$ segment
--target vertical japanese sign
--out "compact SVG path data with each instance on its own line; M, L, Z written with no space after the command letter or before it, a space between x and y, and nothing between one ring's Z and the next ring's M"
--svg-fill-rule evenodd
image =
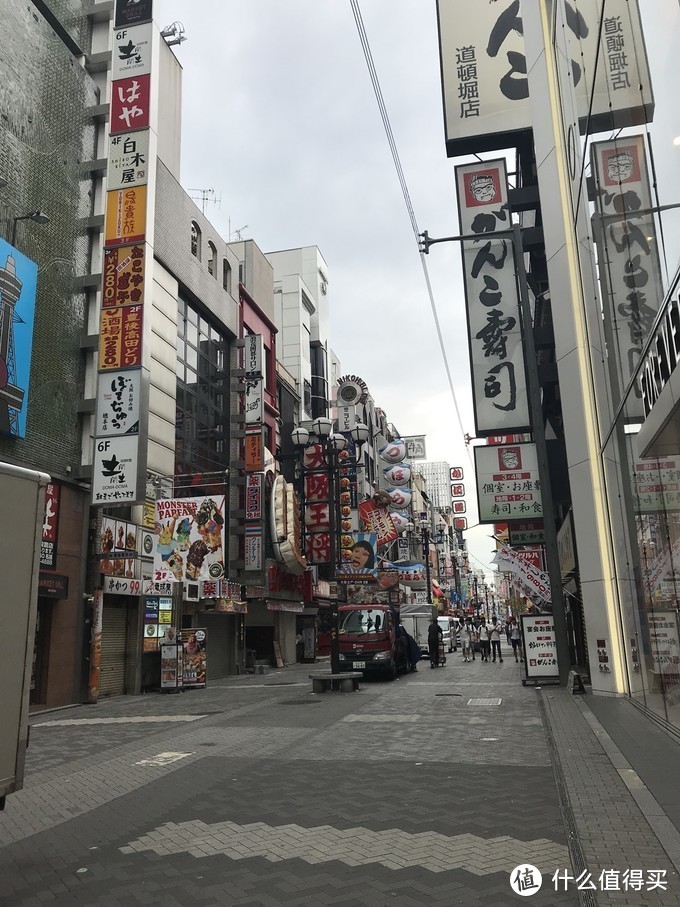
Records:
M530 425L524 358L512 238L489 235L511 228L507 196L507 179L505 161L501 159L480 164L458 166L456 170L460 230L462 234L478 234L480 239L463 242L462 247L471 371L476 430L478 437L502 431L527 431Z
M532 129L532 110L529 92L520 0L499 0L475 3L473 15L468 0L437 0L442 90L447 153L452 156L484 150L498 150L512 147L520 134ZM590 113L589 129L592 133L651 120L654 106L637 1L633 0L607 0L601 31L598 18L604 5L598 0L568 0L564 17L581 129L585 128Z
M655 220L650 210L653 204L643 134L595 144L591 145L591 164L595 181L596 207L599 218L597 237L601 279L603 284L604 316L619 378L619 394L623 393L637 369L645 342L652 329L663 298L663 294ZM630 397L627 410L629 415L642 414L642 403ZM635 393L639 399L641 392L636 383Z
M243 496L244 515L240 531L243 548L243 569L249 574L264 571L264 510L263 501L265 452L263 435L264 425L264 382L263 378L264 354L263 336L259 334L247 334L241 342L243 349L243 378L241 399L243 404L244 436L244 470L239 482L240 492Z
M331 563L331 491L330 480L321 445L316 444L305 448L303 456L305 501L304 516L307 560L311 565L327 564ZM349 494L349 484L345 492ZM342 535L346 535L351 539L349 532Z
M93 461L92 500L94 505L143 503L145 499L146 455L149 417L144 398L148 382L145 342L148 320L145 316L144 260L152 260L153 252L146 242L150 230L147 194L152 197L155 190L155 160L150 160L152 70L154 66L153 49L152 0L115 0L113 31L106 209L105 213L103 281L101 295L100 333Z
M61 486L54 481L45 485L45 512L42 533L40 563L41 568L54 569L56 564Z

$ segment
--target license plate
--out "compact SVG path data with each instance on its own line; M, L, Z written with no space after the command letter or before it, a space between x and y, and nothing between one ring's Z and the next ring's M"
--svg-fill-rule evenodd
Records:
M366 665L367 664L363 661L357 661L353 662L353 668L356 669L365 669Z

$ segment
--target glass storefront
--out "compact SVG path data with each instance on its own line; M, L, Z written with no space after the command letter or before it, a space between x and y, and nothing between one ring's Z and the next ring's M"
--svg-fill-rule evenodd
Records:
M674 66L680 34L680 6L676 0L642 0L638 3L606 0L600 4L578 4L585 12L579 25L580 67L576 72L575 36L570 36L571 78L584 84L585 92L564 85L567 68L559 58L564 6L555 3L555 54L561 78L560 93L565 112L576 105L582 128L582 164L574 182L573 213L582 269L593 267L598 278L601 311L589 322L601 335L593 344L604 351L602 364L606 387L597 389L600 422L602 467L605 475L612 546L616 572L619 616L630 697L680 730L680 401L677 410L661 394L654 406L665 407L661 440L645 429L645 413L649 408L638 378L643 357L680 264L680 109L676 97ZM602 91L608 92L609 108L615 111L609 124L594 116ZM595 60L584 47L592 30L601 37ZM591 236L584 238L584 223ZM643 38L639 34L638 8Z

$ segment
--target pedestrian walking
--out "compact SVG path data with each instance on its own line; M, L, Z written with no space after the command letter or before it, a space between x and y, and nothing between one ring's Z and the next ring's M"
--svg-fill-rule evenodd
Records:
M470 643L470 651L472 660L475 660L475 646L478 641L478 633L472 618L468 616L467 621L467 625L469 629Z
M513 617L510 623L510 640L515 658L515 662L524 662L521 644L521 628L517 619Z
M481 619L479 630L479 640L480 644L481 660L488 663L490 657L491 647L489 636L489 628L486 622L486 618L484 615Z
M471 661L471 646L472 644L470 632L470 626L461 618L460 627L460 639L463 657L466 662Z
M491 622L489 629L489 636L492 654L492 661L496 662L497 654L500 664L503 660L501 653L501 638L502 626L500 621L496 615L492 615Z
M443 632L436 618L433 618L428 629L428 645L431 668L436 668L439 664L439 653L440 645L443 645Z
M507 641L508 645L511 645L511 630L512 614L506 620L505 625L505 629Z

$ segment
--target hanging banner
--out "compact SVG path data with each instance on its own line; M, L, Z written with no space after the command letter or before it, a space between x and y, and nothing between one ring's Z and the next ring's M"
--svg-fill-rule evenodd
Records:
M441 74L447 155L452 156L511 148L532 126L532 109L529 94L520 0L499 0L475 3L473 16L467 0L437 0ZM604 6L600 0L569 0L565 25L570 53L581 131L585 130L588 119L590 134L651 121L654 104L637 2L633 0L608 0ZM599 17L603 7L604 15L598 49Z
M387 508L377 506L370 500L359 503L358 509L359 513L359 518L363 523L364 531L377 534L377 546L381 547L390 543L398 538L398 533L395 528L395 525Z
M591 166L595 182L596 210L598 257L604 300L604 316L619 378L619 394L623 393L636 372L645 342L651 332L663 298L663 293L655 218L649 210L653 204L646 155L644 134L591 144ZM642 415L641 391L636 383L635 392L638 399L628 398L627 416Z
M410 436L404 438L406 446L406 456L409 460L418 459L427 459L426 446L426 436Z
M476 432L479 437L503 431L528 431L530 422L515 263L511 236L499 239L487 235L511 228L507 196L507 177L505 159L456 167L456 178L460 232L464 234L479 234L480 239L461 243L465 289L471 375Z
M480 523L493 523L532 518L542 518L543 513L535 443L522 443L508 446L475 446L474 451L475 467Z
M517 552L508 546L500 544L492 557L492 562L496 564L501 571L512 573L525 587L532 597L536 597L546 603L551 601L551 586L548 574L541 570L536 568L519 557Z

